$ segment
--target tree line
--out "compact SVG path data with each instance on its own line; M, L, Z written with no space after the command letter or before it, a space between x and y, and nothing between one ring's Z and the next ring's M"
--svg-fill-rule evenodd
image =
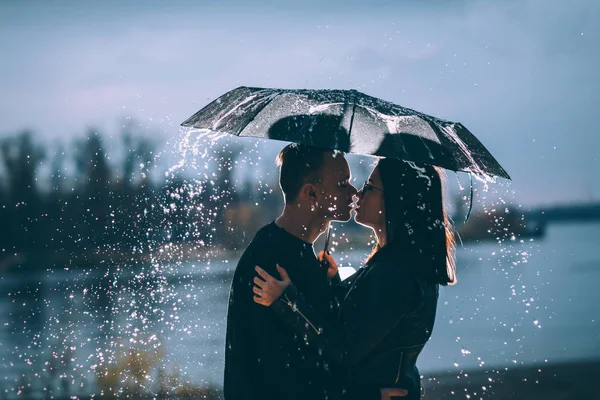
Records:
M45 255L60 252L68 254L100 252L107 249L119 252L170 242L189 242L207 245L220 241L221 246L233 245L249 235L236 229L228 210L234 210L244 204L252 204L259 196L261 201L273 204L280 202L279 194L260 192L255 183L248 181L236 189L232 174L240 154L239 148L226 145L214 146L216 165L205 178L185 177L181 170L170 174L156 173L157 143L150 138L125 132L119 138L120 146L115 146L114 139L109 143L99 132L91 130L85 137L72 139L68 144L50 146L44 144L31 132L23 132L0 140L0 219L5 227L0 232L0 259L20 254ZM261 209L267 212L278 209L267 205Z

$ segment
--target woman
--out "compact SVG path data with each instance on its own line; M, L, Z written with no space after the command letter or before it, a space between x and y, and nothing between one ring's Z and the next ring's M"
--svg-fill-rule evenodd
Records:
M255 279L255 302L272 307L307 337L308 341L320 346L329 361L347 371L346 387L348 397L359 399L381 399L380 387L398 387L408 389L407 399L420 399L420 376L416 364L417 358L431 334L436 313L439 285L455 284L454 239L444 207L442 180L439 171L433 166L420 166L400 160L386 158L380 160L362 189L358 194L355 221L372 229L377 238L377 243L365 266L342 283L345 289L340 297L341 307L336 321L317 315L295 289L284 270L278 267L283 280L279 281L257 267L260 277ZM328 255L329 263L334 260Z

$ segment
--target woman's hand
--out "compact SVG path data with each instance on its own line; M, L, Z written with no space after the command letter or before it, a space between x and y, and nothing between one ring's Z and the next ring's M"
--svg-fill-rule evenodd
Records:
M255 286L253 287L254 297L254 301L257 303L268 307L280 297L285 290L291 283L291 281L285 269L284 269L277 264L276 267L282 279L282 281L277 280L257 265L255 269L260 276L254 278L254 282Z
M338 266L333 258L328 252L322 251L318 253L317 258L321 263L326 262L328 266L327 275L328 279L332 279L338 272Z

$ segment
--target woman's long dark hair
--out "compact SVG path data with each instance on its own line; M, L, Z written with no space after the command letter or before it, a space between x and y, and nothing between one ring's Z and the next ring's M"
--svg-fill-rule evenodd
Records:
M426 165L419 166L413 163L391 158L382 158L378 163L383 189L386 225L386 245L381 249L377 244L371 258L383 257L413 264L417 272L427 279L443 285L453 285L456 281L456 274L454 256L455 243L454 234L444 206L443 191L443 182L440 169Z

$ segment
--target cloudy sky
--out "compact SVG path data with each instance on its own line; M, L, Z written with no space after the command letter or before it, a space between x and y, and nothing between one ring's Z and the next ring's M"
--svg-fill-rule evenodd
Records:
M0 5L0 136L6 136L28 127L49 141L82 134L89 125L115 132L121 119L131 117L166 141L181 134L177 125L218 95L239 85L296 88L353 88L443 118L463 122L487 146L514 179L515 198L524 205L600 199L600 134L595 116L600 106L600 4L597 0L415 1L266 1L60 1L2 1Z

